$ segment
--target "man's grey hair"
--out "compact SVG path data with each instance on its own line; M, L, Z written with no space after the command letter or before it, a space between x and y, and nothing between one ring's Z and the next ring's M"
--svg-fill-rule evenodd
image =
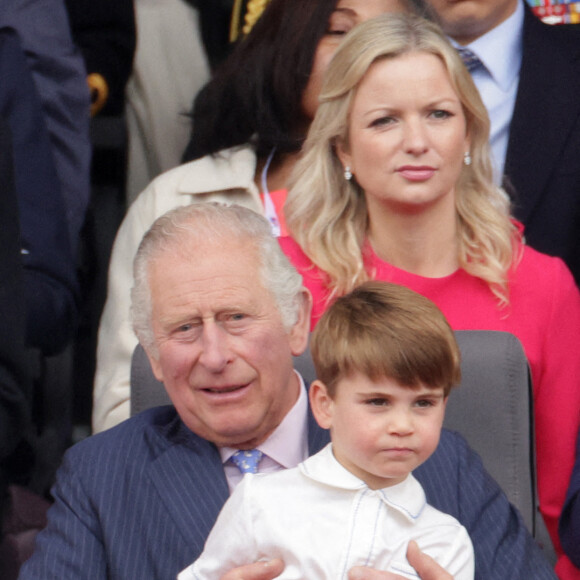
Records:
M253 247L257 249L260 262L260 282L273 296L279 309L284 327L288 330L297 322L301 304L303 283L302 278L283 253L276 239L272 234L270 225L266 219L252 210L236 205L228 205L212 202L203 202L177 208L166 213L155 221L141 242L134 260L134 285L131 292L131 312L134 330L142 346L152 354L157 354L152 325L152 305L149 274L150 263L169 248L178 248L184 241L193 239L219 241L239 240L240 253Z

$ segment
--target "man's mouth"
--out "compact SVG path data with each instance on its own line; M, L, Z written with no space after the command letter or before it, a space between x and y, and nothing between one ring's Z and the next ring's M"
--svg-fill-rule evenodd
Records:
M245 384L243 385L228 386L212 388L211 387L202 389L203 391L216 394L220 394L233 392L242 389L248 385Z

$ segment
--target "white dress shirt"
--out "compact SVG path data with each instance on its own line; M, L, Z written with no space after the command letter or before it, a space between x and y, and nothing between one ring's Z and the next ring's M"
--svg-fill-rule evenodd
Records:
M365 565L415 579L417 575L405 559L408 541L413 539L457 580L473 580L474 572L473 548L466 530L453 517L442 513L427 504L423 488L411 474L402 483L379 490L373 490L337 462L330 444L297 467L271 474L246 475L223 508L199 559L179 574L179 580L216 579L237 566L275 557L283 558L286 566L281 579L333 580L346 578L351 566Z
M478 89L489 114L491 124L490 133L490 142L494 172L494 182L499 186L502 180L509 137L509 130L515 104L519 80L519 76L522 59L524 10L523 0L519 0L515 11L510 17L487 33L466 46L483 62L484 66L472 71L472 77ZM458 44L452 41L455 46Z
M268 439L256 448L264 454L258 466L258 473L267 473L295 467L308 457L307 424L308 398L304 382L300 374L294 371L300 381L300 392L297 401ZM231 494L244 475L229 459L239 449L228 447L221 447L220 452L229 489ZM300 433L301 437L296 437L296 433Z

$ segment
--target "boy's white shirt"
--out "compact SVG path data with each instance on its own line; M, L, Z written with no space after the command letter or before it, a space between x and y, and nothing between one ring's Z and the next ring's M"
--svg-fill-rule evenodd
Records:
M408 578L419 578L406 559L408 540L415 539L422 550L431 556L457 580L471 580L474 576L473 548L466 530L458 521L428 505L421 485L411 474L402 483L379 490L372 490L362 481L348 471L335 459L330 444L295 468L271 474L246 475L224 506L199 558L177 576L179 580L216 579L237 566L278 557L284 560L286 567L279 579L297 579L322 580L347 578L348 570L354 566L363 565L392 572Z

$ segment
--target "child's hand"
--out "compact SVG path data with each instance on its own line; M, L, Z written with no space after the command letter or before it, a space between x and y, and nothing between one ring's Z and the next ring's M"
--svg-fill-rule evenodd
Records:
M453 580L453 577L433 560L430 556L422 553L415 541L410 541L407 550L407 560L415 569L421 580ZM405 580L404 578L393 573L374 570L366 567L354 567L349 572L348 580Z
M280 575L284 569L284 562L278 558L267 562L258 562L233 569L221 578L221 580L272 580Z

